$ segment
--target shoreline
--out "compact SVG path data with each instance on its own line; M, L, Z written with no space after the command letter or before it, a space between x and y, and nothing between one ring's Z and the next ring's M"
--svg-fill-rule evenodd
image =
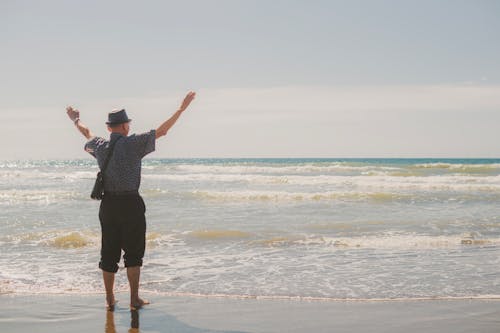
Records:
M138 311L130 311L128 307L128 293L120 293L116 295L119 301L114 312L105 311L103 294L84 295L68 294L22 295L10 293L0 295L0 331L18 333L32 331L43 332L103 332L107 333L130 332L282 332L422 332L497 332L500 328L500 299L470 299L401 301L314 301L286 299L250 299L165 296L143 293L144 297L153 303Z
M465 296L426 296L410 297L376 298L344 298L313 296L262 295L219 294L207 294L183 292L164 292L152 291L141 289L141 294L157 297L180 298L209 299L246 300L279 301L312 302L338 302L355 303L359 302L374 303L412 302L435 301L495 301L500 301L500 295L492 294ZM89 292L73 291L55 292L24 292L0 291L0 297L9 295L14 296L26 297L35 296L40 297L63 296L69 296L96 297L105 295L103 291ZM127 293L122 290L115 291L116 295L122 295Z

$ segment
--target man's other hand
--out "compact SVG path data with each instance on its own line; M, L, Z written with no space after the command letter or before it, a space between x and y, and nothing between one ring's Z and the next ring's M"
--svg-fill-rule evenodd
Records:
M179 111L183 112L190 104L195 97L196 93L192 91L190 91L186 96L183 101L179 109Z
M79 111L70 106L69 105L66 109L67 113L69 117L73 122L77 119L79 119L80 115Z

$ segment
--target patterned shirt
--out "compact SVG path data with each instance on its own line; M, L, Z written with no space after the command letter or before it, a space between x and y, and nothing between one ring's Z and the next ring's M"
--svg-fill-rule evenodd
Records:
M119 192L138 191L140 185L141 173L141 161L144 156L155 150L155 141L156 131L152 130L142 134L135 134L128 136L124 136L118 133L111 133L110 140L107 140L101 137L95 137L89 140L85 145L85 150L97 159L98 165L102 169L109 152L109 148L110 142L114 142L120 138L120 140L116 142L112 156L104 173L104 190L110 192Z

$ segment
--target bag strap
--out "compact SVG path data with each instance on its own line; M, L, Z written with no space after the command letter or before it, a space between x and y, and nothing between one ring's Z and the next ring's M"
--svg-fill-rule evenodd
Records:
M120 135L120 137L115 140L115 141L110 143L110 150L104 164L102 170L101 168L101 173L103 176L106 169L113 154L115 145L122 137Z

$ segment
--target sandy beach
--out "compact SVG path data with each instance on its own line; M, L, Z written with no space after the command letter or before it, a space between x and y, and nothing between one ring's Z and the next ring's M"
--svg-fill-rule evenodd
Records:
M164 332L424 332L498 332L500 328L500 300L461 300L395 301L372 302L362 301L306 301L208 298L196 297L169 297L154 295L146 295L153 303L137 312L131 312L127 306L127 294L117 295L120 301L114 313L104 310L103 295L0 295L0 331L12 333L29 332L77 332L141 332L145 333Z

